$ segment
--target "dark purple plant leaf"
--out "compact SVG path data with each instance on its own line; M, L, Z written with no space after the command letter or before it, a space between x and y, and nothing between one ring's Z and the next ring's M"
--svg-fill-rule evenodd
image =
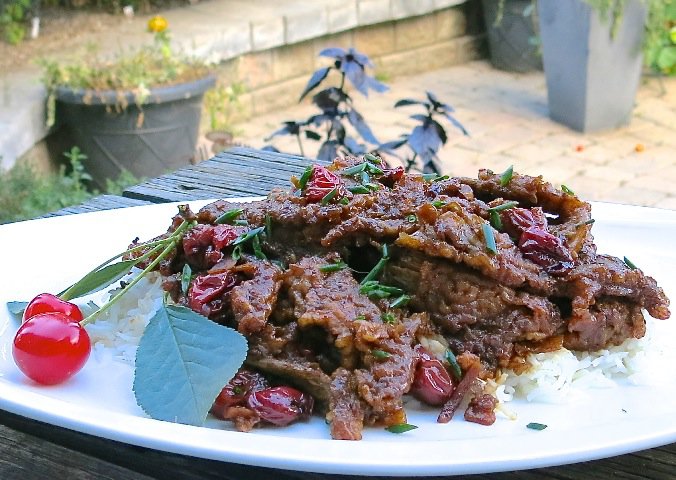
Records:
M361 65L365 67L367 66L373 68L374 66L368 56L357 51L353 48L350 48L345 56L345 61L355 61Z
M415 153L422 158L426 158L429 154L429 152L434 152L438 151L442 144L441 139L435 126L431 122L424 125L420 125L415 127L408 139L408 144Z
M394 108L398 108L403 106L416 105L426 105L426 102L420 101L413 99L401 99L395 103Z
M426 123L427 121L431 119L428 115L418 114L412 114L414 115L410 115L409 118L419 121L422 123Z
M465 128L458 120L448 113L443 111L443 115L448 119L450 123L460 130L462 131L462 132L465 136L469 136L469 133Z
M369 126L366 123L362 115L354 109L350 109L348 113L348 120L350 123L364 140L372 144L379 144L379 141L377 140Z
M333 161L337 156L337 152L339 145L335 140L328 140L322 144L319 151L317 155L317 160L323 160L329 162Z
M365 72L363 66L353 61L344 61L341 66L341 70L356 89L365 96L368 97L368 84L367 79L368 77Z
M287 135L299 135L300 127L304 124L293 121L285 121L283 127L274 132L264 139L264 141L268 141L276 136Z
M319 85L327 76L331 68L332 67L324 67L314 72L300 96L299 101L301 101L308 93Z
M441 102L436 96L433 92L426 91L426 95L430 102L432 107L437 111L442 112L453 112L454 108L448 104Z
M321 135L316 132L312 130L305 130L304 132L307 139L309 139L317 141L321 140Z
M334 118L332 122L331 130L339 144L342 144L345 138L346 134L345 128L342 124L340 120Z
M363 155L367 150L365 145L359 143L353 138L348 136L344 140L344 145L350 154L355 155Z
M408 135L404 135L400 139L384 143L378 146L376 150L392 153L397 149L405 145L408 141Z
M334 115L321 114L317 114L319 115L314 115L308 118L306 122L307 125L310 125L321 126L324 122L332 120L333 116Z
M386 92L391 88L388 86L372 77L366 77L367 78L366 80L368 84L368 88L369 88L375 92L381 93Z
M440 139L442 144L445 144L447 141L447 135L442 125L440 124L435 120L431 120L430 122L432 126L436 129L439 139Z
M340 103L346 101L349 97L341 90L335 87L331 87L321 91L313 96L313 103L325 113L330 112L335 116Z
M333 58L338 60L342 60L346 53L344 49L337 47L328 47L317 54L321 57L326 57Z

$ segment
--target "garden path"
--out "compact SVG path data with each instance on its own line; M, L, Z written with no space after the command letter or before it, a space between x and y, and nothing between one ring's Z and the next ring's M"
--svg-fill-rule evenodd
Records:
M664 79L644 77L637 96L637 103L631 124L610 132L581 134L548 119L545 78L542 72L517 74L495 70L486 61L476 61L452 67L394 80L385 94L373 94L367 99L354 93L355 106L365 118L380 141L389 141L410 130L413 124L408 115L419 112L413 107L393 109L395 101L402 98L423 98L425 90L431 90L442 100L456 108L455 116L469 130L470 136L466 137L449 125L447 129L449 140L439 153L444 173L475 176L479 168L488 168L500 172L512 164L517 172L540 175L556 185L565 184L585 199L676 209L676 78ZM314 107L305 103L273 114L263 115L236 126L240 134L237 140L254 147L263 147L264 138L279 127L283 120L301 120L314 113ZM295 137L276 137L272 143L284 152L299 153ZM306 155L310 156L317 147L306 140Z

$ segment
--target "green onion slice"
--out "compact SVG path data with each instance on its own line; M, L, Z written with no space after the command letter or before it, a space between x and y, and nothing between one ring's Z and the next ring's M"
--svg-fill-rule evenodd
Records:
M565 185L561 184L561 189L565 194L574 196L575 194L575 192L571 189Z
M358 194L367 194L371 192L371 190L367 187L363 185L358 185L354 186L348 187L347 188L351 193Z
M396 318L393 313L389 312L386 312L381 315L382 322L389 324L393 324L396 322Z
M630 259L625 256L623 258L624 263L628 266L626 267L628 267L633 270L637 270L638 268Z
M326 206L337 194L338 192L337 188L333 188L330 192L325 195L321 200L320 203L322 206Z
M518 201L510 201L493 207L491 207L487 210L490 212L498 212L510 209L517 206L518 205Z
M411 214L407 216L406 219L409 223L416 223L418 219L416 214Z
M367 166L367 162L364 162L357 165L344 169L341 173L342 175L347 176L352 176L358 174L359 174L365 170Z
M256 228L251 230L241 235L236 239L233 241L232 245L235 246L242 244L246 242L256 236L263 231L265 227L258 227Z
M500 185L504 187L508 185L511 180L513 176L513 165L511 165L501 174L500 179Z
M243 213L243 209L232 209L225 212L216 219L215 224L228 224L232 222Z
M483 223L482 228L486 245L488 251L494 254L498 253L497 247L492 227L487 223Z
M181 282L181 289L184 294L187 294L191 279L192 275L192 270L189 264L187 262L182 269Z
M445 357L448 362L450 366L452 375L456 380L460 380L462 377L462 373L461 369L453 352L448 348L445 353Z
M375 349L371 351L371 353L376 359L383 360L388 358L392 355L390 353L379 349Z
M320 266L319 269L322 273L334 272L342 270L348 267L347 263L341 262L336 262L338 263L329 264Z
M312 175L314 167L314 165L309 165L304 171L299 180L298 185L299 190L302 191L304 190L308 182Z
M397 298L390 304L390 308L400 308L406 306L409 302L411 298L409 295L403 294Z
M490 211L490 222L493 227L498 231L502 230L502 222L500 216L498 212L493 210L494 211Z
M534 422L532 422L528 424L527 423L526 428L539 431L546 429L548 426L545 424Z
M385 428L388 432L396 434L399 434L407 432L419 428L415 425L404 423L401 424L396 424Z

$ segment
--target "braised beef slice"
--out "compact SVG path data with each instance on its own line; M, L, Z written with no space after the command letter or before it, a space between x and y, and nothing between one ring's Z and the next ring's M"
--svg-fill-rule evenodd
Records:
M359 397L357 390L358 386L353 372L343 368L339 368L334 373L332 377L330 392L329 412L327 413L326 418L329 423L332 438L340 440L361 440L365 417L363 402Z
M281 282L282 273L280 269L268 261L263 261L248 256L245 264L236 266L233 270L244 275L248 278L239 285L233 288L230 294L230 300L238 331L246 335L259 331L264 327L275 305Z

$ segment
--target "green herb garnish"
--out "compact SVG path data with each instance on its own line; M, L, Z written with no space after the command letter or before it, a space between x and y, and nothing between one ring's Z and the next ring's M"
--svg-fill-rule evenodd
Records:
M532 422L528 424L527 423L526 428L539 431L546 429L548 426L545 424L543 424L535 422Z
M573 196L575 195L575 192L565 185L561 184L561 189L565 194Z
M574 227L576 229L582 226L589 225L591 225L595 223L595 219L591 219L584 222L577 223Z
M367 162L363 162L359 164L345 169L341 172L342 175L347 176L351 176L359 174L365 170L367 166Z
M355 321L366 321L366 316L363 314L359 314L361 315L357 315L357 318L356 316Z
M366 171L362 171L361 173L360 180L361 178L361 183L366 184L370 183L371 178L370 177Z
M482 228L485 242L487 250L491 253L496 254L498 253L497 247L492 227L487 223L483 223Z
M513 176L513 165L511 165L501 174L500 179L500 185L504 187L508 185L511 180Z
M357 185L355 186L347 187L347 190L354 194L367 194L371 192L371 190L365 186L363 185Z
M426 182L430 183L437 180L441 178L437 173L430 173L426 174L422 174L422 179Z
M399 434L407 432L419 428L415 425L404 423L401 424L396 424L385 428L388 432L396 434Z
M416 223L418 219L416 214L411 214L407 216L406 219L409 223Z
M348 205L349 205L350 201L347 197L343 197L339 202L340 204L345 206Z
M237 261L241 258L242 252L242 246L240 245L238 245L233 248L233 250L231 256L233 260Z
M515 207L519 204L518 203L517 201L509 201L488 209L489 212L498 212L510 209Z
M439 209L447 205L447 202L446 202L439 200L435 200L437 201L433 201L432 204L434 207Z
M493 210L494 211L490 211L490 222L493 227L498 231L502 230L502 222L500 216L498 212Z
M390 308L400 308L406 306L409 302L411 298L411 297L405 294L403 294L396 299L390 304Z
M360 286L359 292L366 295L370 297L383 298L387 298L395 296L400 296L404 293L402 289L395 287L379 284L381 283L377 281L371 280L372 281L363 282Z
M385 312L381 314L381 318L383 322L389 324L393 324L396 322L396 318L394 314L390 312Z
M248 226L249 224L247 220L243 219L238 219L236 220L232 221L233 225L240 226Z
M243 209L232 209L225 212L216 219L215 224L230 224L243 213Z
M626 267L628 267L633 270L637 270L638 268L630 259L625 256L623 258L624 263L628 266Z
M338 192L337 188L334 188L322 198L320 202L320 205L325 206L336 196Z
M252 249L253 247L254 254L258 259L262 260L266 260L268 258L267 257L263 252L261 248L259 235L255 235L252 239Z
M181 291L185 294L187 294L191 279L192 275L192 270L189 264L187 262L182 269L181 280Z
M342 270L348 267L347 263L341 262L336 262L338 263L329 264L320 266L319 269L322 273L334 272Z
M367 153L362 157L366 160L370 162L380 162L380 158L371 153Z
M388 358L392 355L390 353L379 349L373 349L375 350L371 350L371 354L377 359L379 360L383 360Z
M447 349L445 353L445 357L448 362L450 366L452 375L457 380L461 380L462 376L462 372L460 367L454 354L450 349Z
M305 188L308 182L312 175L314 166L312 165L306 168L300 178L298 182L298 189L302 192Z
M232 243L233 246L236 246L245 243L253 238L263 231L266 227L258 227L242 234L236 239Z

